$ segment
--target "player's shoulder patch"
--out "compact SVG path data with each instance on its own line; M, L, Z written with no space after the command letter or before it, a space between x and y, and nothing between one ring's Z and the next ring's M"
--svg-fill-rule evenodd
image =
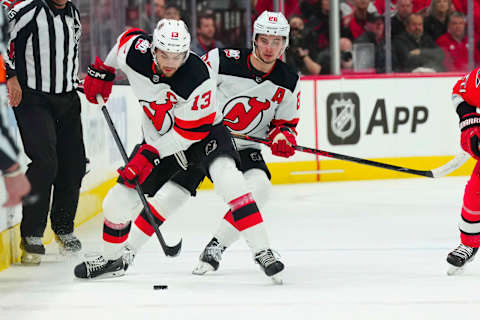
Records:
M298 75L292 67L280 60L277 60L274 68L268 78L269 80L278 85L286 88L292 92L294 91L299 79Z
M219 48L219 73L229 75L243 77L249 77L249 72L247 64L247 60L251 50L243 48L238 49L236 48Z
M135 71L149 78L149 79L153 79L153 71L152 67L153 61L153 57L150 50L151 44L151 37L145 33L139 29L128 33L124 33L120 39L119 50L126 50L126 47L120 46L123 38L124 44L134 37L133 41L128 51L126 59L126 64Z
M173 91L186 100L197 87L210 78L210 74L207 65L195 54L190 54L188 59L168 81L169 85L171 86Z

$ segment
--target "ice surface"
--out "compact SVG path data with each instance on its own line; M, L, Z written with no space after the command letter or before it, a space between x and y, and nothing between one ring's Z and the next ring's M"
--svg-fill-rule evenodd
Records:
M183 237L184 248L179 258L166 258L154 237L137 256L134 266L121 278L92 281L82 281L73 279L73 268L77 261L58 258L56 244L48 246L46 260L38 267L14 266L0 273L0 319L166 319L276 319L446 319L477 316L480 305L480 262L472 262L462 276L446 277L446 256L459 242L457 224L466 177L458 178L393 180L274 186L272 200L263 212L273 247L279 251L286 266L283 286L275 286L259 271L244 241L237 243L227 250L218 272L202 277L191 274L200 252L211 237L225 209L219 197L210 191L201 192L162 227L166 239L171 245ZM98 216L81 227L78 232L86 252L101 250L102 217ZM169 290L153 290L153 284L167 284Z

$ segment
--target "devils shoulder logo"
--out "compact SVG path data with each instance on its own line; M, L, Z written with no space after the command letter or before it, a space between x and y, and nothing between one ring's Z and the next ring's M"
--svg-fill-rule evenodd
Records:
M151 45L149 41L139 38L135 45L135 49L139 51L144 54L150 49Z
M271 104L269 100L261 101L256 97L241 96L234 98L228 102L226 104L222 111L224 115L224 124L232 130L237 132L250 133L261 124L265 111L269 109Z
M236 60L240 59L240 52L239 50L225 49L224 52L227 58L234 58Z

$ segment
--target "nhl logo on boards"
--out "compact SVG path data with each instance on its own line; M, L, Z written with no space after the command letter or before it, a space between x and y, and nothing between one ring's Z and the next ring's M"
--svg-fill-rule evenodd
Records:
M261 156L260 152L256 151L249 154L249 155L252 161L255 162L259 162L263 160L262 155Z
M213 151L217 149L217 141L215 140L210 140L205 147L205 152L206 156L210 155Z
M360 110L359 98L357 94L353 92L347 92L343 93L331 93L327 99L327 120L328 140L333 145L357 144L360 138Z

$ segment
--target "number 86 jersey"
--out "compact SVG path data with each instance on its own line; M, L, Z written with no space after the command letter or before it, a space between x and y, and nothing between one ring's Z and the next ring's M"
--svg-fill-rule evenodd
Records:
M186 62L177 70L173 76L168 78L157 72L156 66L151 51L151 37L142 30L138 29L130 29L121 35L105 60L105 64L121 70L126 74L133 90L142 108L142 127L145 141L159 151L161 159L180 151L188 149L190 145L207 137L212 125L222 122L222 115L217 109L215 102L216 84L211 75L211 71L197 55L191 53Z
M217 79L217 103L224 116L224 123L232 132L241 133L264 138L273 127L280 126L288 127L292 133L296 135L296 127L299 121L300 93L298 86L299 78L293 69L278 58L269 73L263 73L253 68L251 61L252 49L214 49L205 54L202 58L212 70ZM236 140L236 144L239 150L247 148L261 148L258 144L247 141Z

